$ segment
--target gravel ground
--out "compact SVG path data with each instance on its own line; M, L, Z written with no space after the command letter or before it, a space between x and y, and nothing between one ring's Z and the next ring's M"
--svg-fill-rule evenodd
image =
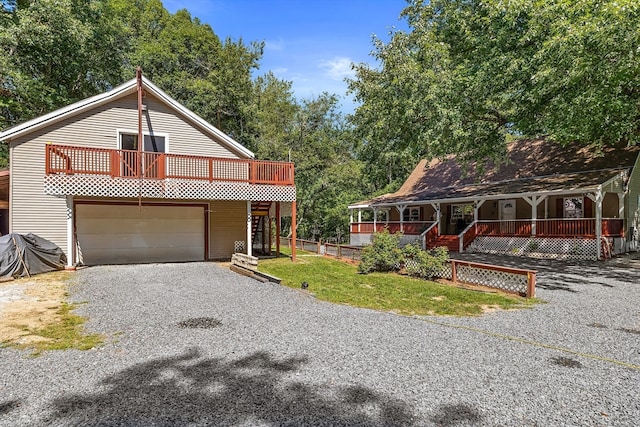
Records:
M640 270L630 259L602 264L530 263L538 272L538 297L548 302L527 310L501 311L474 318L434 317L415 318L319 302L305 292L253 281L211 263L92 267L78 272L72 298L88 302L78 311L90 319L86 328L109 335L108 344L90 351L49 352L35 359L18 350L0 349L0 426L89 425L393 425L634 426L640 424ZM523 262L493 257L495 263Z

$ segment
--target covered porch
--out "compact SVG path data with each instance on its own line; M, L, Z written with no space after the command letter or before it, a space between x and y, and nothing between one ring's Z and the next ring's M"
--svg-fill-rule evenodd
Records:
M404 233L403 242L420 241L424 248L446 246L452 251L460 252L464 251L547 257L567 257L585 259L598 259L627 251L625 238L625 175L618 172L613 176L580 183L541 187L541 180L535 183L541 188L534 192L491 194L490 190L481 184L466 197L439 198L401 202L364 204L351 206L351 217L352 244L368 244L372 234L386 228L391 232L400 231Z

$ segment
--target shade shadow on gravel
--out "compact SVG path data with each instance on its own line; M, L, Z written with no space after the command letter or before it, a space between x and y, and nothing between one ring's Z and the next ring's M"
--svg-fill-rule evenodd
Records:
M432 421L439 426L453 426L464 422L478 423L482 420L481 414L474 408L465 404L458 404L454 405L445 405L441 406L438 412L432 417Z
M296 372L307 361L304 357L277 360L267 353L260 352L235 360L212 358L202 358L198 349L193 349L174 357L161 358L134 366L102 380L101 390L91 395L72 394L56 399L52 406L52 414L46 423L78 425L147 425L200 424L223 425L254 424L285 425L363 425L378 426L389 425L400 426L413 424L415 418L410 409L404 402L360 386L349 387L313 386L282 377Z
M11 400L9 401L1 402L0 405L0 415L2 415L6 414L19 406L19 401L15 400Z

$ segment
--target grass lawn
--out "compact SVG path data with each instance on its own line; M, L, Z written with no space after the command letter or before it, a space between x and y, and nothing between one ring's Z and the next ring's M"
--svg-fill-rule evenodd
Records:
M283 279L283 285L299 289L303 280L309 284L308 290L321 300L358 307L394 312L406 315L478 315L489 309L509 309L530 307L536 300L498 293L491 293L468 290L414 278L394 273L383 273L359 274L355 265L305 252L299 250L295 264L287 257L259 261L259 270Z

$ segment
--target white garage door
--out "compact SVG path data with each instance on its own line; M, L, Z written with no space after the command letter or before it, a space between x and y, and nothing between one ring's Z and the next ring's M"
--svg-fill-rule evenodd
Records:
M145 205L141 208L137 205L103 204L79 204L75 205L76 223L76 234L82 263L86 265L165 262L196 261L205 260L205 215L203 206L169 206Z

